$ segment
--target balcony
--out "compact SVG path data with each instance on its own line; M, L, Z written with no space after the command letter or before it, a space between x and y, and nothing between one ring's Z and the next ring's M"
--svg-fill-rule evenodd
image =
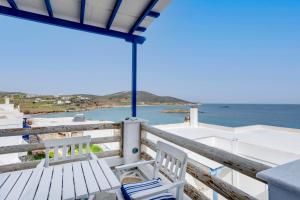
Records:
M25 133L34 136L40 137L57 133L76 133L81 132L92 136L91 144L99 144L105 147L103 152L97 153L98 158L104 158L112 169L117 166L124 164L133 163L141 159L148 160L155 157L156 143L158 140L164 141L186 151L189 156L186 179L187 183L184 188L186 198L195 199L267 199L271 197L270 190L268 190L268 179L257 177L258 173L272 168L272 163L257 162L259 161L246 157L244 152L248 149L250 144L237 143L237 138L206 137L199 139L195 138L191 139L182 136L179 132L185 130L186 134L191 130L202 130L185 124L170 125L153 127L142 121L133 118L119 123L104 123L54 126L10 129L0 129L0 138L19 137ZM41 141L37 140L34 143L10 145L0 147L0 154L8 156L16 153L17 154L46 149ZM5 174L5 172L35 168L40 161L36 160L0 165L0 172ZM241 146L238 151L233 149L237 145ZM68 137L73 137L77 134L69 134ZM291 160L298 159L294 156ZM193 137L191 131L189 137ZM136 152L132 150L136 148Z

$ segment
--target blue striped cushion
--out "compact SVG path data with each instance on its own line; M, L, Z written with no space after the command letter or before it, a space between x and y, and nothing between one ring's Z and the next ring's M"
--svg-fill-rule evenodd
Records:
M132 200L131 197L133 194L138 192L143 191L154 188L162 186L161 182L160 184L160 179L154 179L156 180L152 180L143 182L136 183L124 184L122 185L121 190L125 200ZM170 193L163 193L156 195L149 198L147 199L150 200L175 200L174 196Z

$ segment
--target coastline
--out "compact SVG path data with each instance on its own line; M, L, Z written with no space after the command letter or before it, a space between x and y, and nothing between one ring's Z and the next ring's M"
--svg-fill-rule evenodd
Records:
M109 105L105 106L99 106L86 108L74 110L58 111L52 111L46 112L48 111L38 112L30 113L26 113L26 115L44 115L49 114L62 113L83 112L95 110L101 109L112 108L129 108L132 106L130 105ZM181 103L175 104L168 103L166 104L141 104L137 105L137 107L141 107L164 106L188 106L191 104L179 104Z

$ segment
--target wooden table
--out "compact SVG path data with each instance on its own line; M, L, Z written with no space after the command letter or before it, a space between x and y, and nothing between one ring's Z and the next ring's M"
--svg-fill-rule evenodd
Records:
M49 199L53 200L62 199L71 199L86 198L96 193L116 189L120 187L120 183L106 162L102 159L97 160L81 161L61 165L51 166L47 168L38 168L1 174L0 175L0 199L14 200L18 199L25 200L37 199L38 200Z

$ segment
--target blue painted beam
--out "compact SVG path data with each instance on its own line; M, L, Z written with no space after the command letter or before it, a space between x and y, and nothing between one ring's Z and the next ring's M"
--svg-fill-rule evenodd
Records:
M132 45L132 97L131 101L132 105L132 117L136 117L137 103L137 43L133 42Z
M53 17L53 12L50 0L44 0L47 10L49 17Z
M18 9L18 7L14 0L8 0L6 1L10 4L11 8L16 9Z
M80 23L83 24L84 20L85 12L85 8L86 0L81 0L80 13Z
M218 176L222 170L223 168L223 166L220 166L220 167L212 169L210 167L210 174L213 176L218 177ZM215 191L213 191L213 200L218 200L219 198L218 197L218 193Z
M150 2L144 10L140 16L131 28L129 32L129 34L133 34L134 32L139 26L145 18L149 13L151 10L155 5L158 1L159 0L151 0Z
M111 26L114 20L120 6L122 2L122 0L116 0L114 7L107 23L106 28L106 29L110 29Z
M137 27L136 31L145 32L146 30L146 28L144 27Z
M142 44L147 39L144 37L130 34L112 30L108 30L104 28L88 25L61 19L56 18L52 18L48 16L37 14L10 8L4 6L0 6L0 14L6 15L19 18L37 22L63 27L78 30L97 34L104 35L117 38L124 39L129 42L133 42L133 41L139 44Z
M150 11L148 14L148 16L155 18L158 18L160 15L160 13L154 11Z

